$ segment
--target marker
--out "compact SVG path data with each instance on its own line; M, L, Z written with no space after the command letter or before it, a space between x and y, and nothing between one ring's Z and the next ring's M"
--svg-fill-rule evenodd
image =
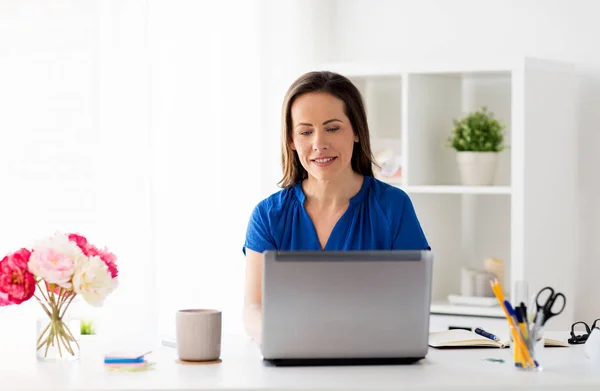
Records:
M516 307L515 310L516 311L517 323L523 335L524 339L526 343L529 341L528 328L527 330L526 319L526 315L524 319L523 315L523 311L522 307Z
M496 336L480 328L477 328L473 331L477 334L495 341L500 342L500 339Z

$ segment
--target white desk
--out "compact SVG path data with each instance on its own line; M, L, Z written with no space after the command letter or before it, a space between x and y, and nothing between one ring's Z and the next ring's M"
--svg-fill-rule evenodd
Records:
M106 370L102 363L102 354L107 344L99 337L84 337L82 355L79 361L68 363L46 363L37 361L33 350L14 350L18 342L3 343L0 365L0 390L111 390L352 390L512 390L516 389L537 390L600 390L600 365L595 365L585 358L583 346L564 348L546 348L541 359L545 371L538 373L525 373L517 371L510 363L510 349L444 350L430 349L428 356L418 364L407 366L318 367L277 368L264 365L257 346L243 335L224 335L221 364L199 366L177 364L175 349L157 343L155 351L147 358L157 363L153 371L136 373L117 373ZM484 358L505 358L506 364L487 362ZM7 336L2 334L1 339L6 342ZM11 345L10 354L5 349Z

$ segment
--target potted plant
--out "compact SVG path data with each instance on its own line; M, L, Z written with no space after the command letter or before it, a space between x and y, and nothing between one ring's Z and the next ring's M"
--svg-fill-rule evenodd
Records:
M462 185L493 185L496 169L498 153L505 149L504 140L504 133L505 125L495 118L493 113L484 106L478 110L468 114L461 119L453 119L454 126L448 140L451 147L457 151L457 161Z

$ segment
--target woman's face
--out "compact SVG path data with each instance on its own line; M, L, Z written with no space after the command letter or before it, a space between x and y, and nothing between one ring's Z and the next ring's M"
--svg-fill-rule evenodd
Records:
M319 180L329 180L337 178L352 170L351 163L354 142L358 142L358 138L355 134L349 120L345 114L343 101L330 94L321 92L304 93L295 99L291 109L292 125L292 148L297 152L300 162L309 175Z

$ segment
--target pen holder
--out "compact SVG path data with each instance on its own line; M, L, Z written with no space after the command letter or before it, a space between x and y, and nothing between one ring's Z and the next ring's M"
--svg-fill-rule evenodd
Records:
M545 348L543 332L540 332L535 339L535 341L526 338L523 345L518 341L515 342L513 335L513 327L510 326L511 343L510 344L510 352L515 368L522 371L533 371L538 372L543 370L542 364L543 358L543 352Z

